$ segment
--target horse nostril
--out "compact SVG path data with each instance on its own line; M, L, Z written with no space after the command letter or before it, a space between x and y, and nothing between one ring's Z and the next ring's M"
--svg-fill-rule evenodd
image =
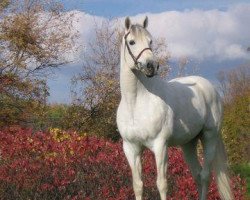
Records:
M150 62L148 62L147 65L147 69L152 69L153 68L153 64Z
M147 63L147 67L149 70L150 66L150 63Z
M157 70L159 70L159 62L157 65Z

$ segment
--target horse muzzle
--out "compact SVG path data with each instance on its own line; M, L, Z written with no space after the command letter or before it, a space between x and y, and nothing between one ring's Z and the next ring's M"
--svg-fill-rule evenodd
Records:
M150 78L157 74L157 72L159 68L159 63L155 61L148 61L146 65L141 67L140 71L146 76Z

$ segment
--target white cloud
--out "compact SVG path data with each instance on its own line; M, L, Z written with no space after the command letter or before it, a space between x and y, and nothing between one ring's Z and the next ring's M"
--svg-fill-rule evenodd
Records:
M181 57L187 57L192 60L197 61L201 64L199 73L208 78L213 79L217 71L226 67L229 68L235 66L239 60L250 59L250 52L245 51L250 45L250 4L233 6L226 11L212 10L203 11L203 10L172 11L155 14L145 13L131 17L132 21L142 23L146 14L149 18L149 31L156 37L165 37L168 43L169 50L173 59L177 59ZM49 81L51 92L50 102L69 102L69 90L70 78L81 70L81 51L71 56L76 58L76 63L65 66L61 71L57 71L57 77ZM81 37L77 44L83 46L82 50L88 50L87 44L93 39L95 26L100 26L102 22L107 19L100 17L94 16L78 11L73 11L76 12L73 27L79 31ZM121 28L124 26L124 17L119 19Z
M77 42L76 40L76 46L78 50L79 51L75 52L74 51L75 55L69 55L70 58L74 57L76 63L80 62L82 58L81 57L83 51L85 51L90 41L93 37L95 33L95 28L96 26L100 26L105 19L105 18L90 15L86 13L79 11L70 11L70 13L72 12L74 13L73 17L74 15L73 25L72 23L73 29L75 29L79 34L79 38Z
M186 56L200 60L212 58L222 60L233 59L250 58L246 50L249 45L250 47L250 28L249 24L250 20L250 4L242 6L237 6L226 11L212 10L206 11L196 10L181 12L174 11L157 14L149 14L150 24L149 29L152 34L159 37L160 36L166 37L172 57L177 58L181 56Z
M208 59L224 60L243 59L250 59L250 54L246 50L250 45L250 4L239 4L225 11L215 10L208 10L206 11L202 10L170 11L157 14L146 13L131 17L132 21L137 22L142 22L146 14L149 18L149 30L154 37L165 37L167 41L172 58L177 59L184 56L189 58L201 60ZM95 17L79 12L78 13L79 20L74 24L81 33L81 40L82 44L86 44L93 35L94 26L100 24L105 18ZM124 18L121 18L122 23L122 27Z

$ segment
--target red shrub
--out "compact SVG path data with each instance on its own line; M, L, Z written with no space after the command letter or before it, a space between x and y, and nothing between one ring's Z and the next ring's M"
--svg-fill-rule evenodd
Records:
M121 142L115 143L95 137L80 137L75 133L67 133L71 136L58 142L50 133L34 133L30 130L14 129L0 132L0 199L70 199L97 200L101 199L116 200L129 200L134 199L131 180L131 173L125 157L122 150ZM168 199L197 199L198 196L194 182L188 169L182 158L181 152L176 148L169 148L168 186L169 185ZM154 158L151 152L144 151L143 161L144 199L159 199L158 192L156 186L156 174ZM245 182L238 177L233 177L232 180L233 189L236 199L242 199L245 192ZM209 200L219 199L216 187L213 179L210 187L209 194Z

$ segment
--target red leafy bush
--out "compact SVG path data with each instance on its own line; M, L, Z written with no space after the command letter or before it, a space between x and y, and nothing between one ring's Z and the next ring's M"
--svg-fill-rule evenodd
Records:
M30 130L14 129L0 131L0 199L65 199L101 200L105 199L112 200L129 200L134 199L131 178L131 173L122 149L121 142L115 143L95 137L81 137L75 133L67 133L67 137L61 140L56 140L51 133L34 133ZM197 199L198 196L194 182L188 169L182 158L181 152L176 148L169 148L168 186L169 185L168 199ZM155 164L153 154L145 150L143 158L144 199L159 199L158 192L156 186L156 175ZM232 177L232 184L233 190L237 200L244 199L245 187L245 182L238 177ZM214 180L213 180L210 187L209 194L209 200L219 199L218 194Z

